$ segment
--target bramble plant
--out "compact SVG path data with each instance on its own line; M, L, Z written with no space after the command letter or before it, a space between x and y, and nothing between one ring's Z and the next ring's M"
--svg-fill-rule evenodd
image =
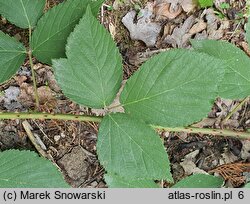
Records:
M206 117L214 101L217 96L233 99L242 99L249 96L250 90L250 71L248 67L250 60L248 56L238 48L227 42L210 40L192 41L194 50L173 49L154 56L141 66L127 81L120 96L120 106L124 107L125 113L111 113L117 106L110 106L120 89L122 80L122 58L115 43L109 34L92 14L96 15L103 0L95 1L69 0L54 7L48 11L42 16L45 0L0 0L0 12L7 20L20 27L29 29L29 47L25 48L22 44L0 31L0 83L7 81L15 74L28 54L35 90L36 88L35 73L32 60L33 55L43 63L52 64L57 81L63 92L68 98L77 103L87 107L104 109L106 113L104 117L63 114L47 114L35 112L12 113L6 112L0 114L0 119L53 119L100 122L98 135L97 148L98 159L106 170L105 180L110 187L142 187L157 188L155 180L164 180L173 183L169 159L162 142L155 130L160 129L168 131L209 134L246 138L250 138L250 133L227 130L193 128L188 126ZM14 164L12 171L6 172L5 167L0 166L0 187L27 187L38 186L38 184L24 183L23 179L30 182L34 173L41 170L27 164L25 159L19 159L21 154L25 154L25 158L34 157L33 153L11 150L0 154L0 162L7 162L11 159ZM196 174L186 178L172 186L175 187L219 187L223 185L223 179L209 175ZM67 185L59 179L58 183L45 180L39 187L66 187ZM36 91L35 91L36 105L37 111L39 107L39 99ZM29 175L25 174L27 168L33 170ZM36 158L39 165L45 161ZM15 164L17 158L22 165ZM49 165L48 169L52 169L54 165ZM247 36L249 41L249 29Z

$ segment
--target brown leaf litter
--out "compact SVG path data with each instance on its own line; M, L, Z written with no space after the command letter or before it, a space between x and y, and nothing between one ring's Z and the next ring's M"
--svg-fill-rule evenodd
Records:
M240 162L236 163L233 163L221 165L214 169L209 171L209 173L216 173L223 177L224 180L228 182L231 187L238 187L244 184L246 180L246 175L249 175L246 173L250 173L250 163L245 163Z

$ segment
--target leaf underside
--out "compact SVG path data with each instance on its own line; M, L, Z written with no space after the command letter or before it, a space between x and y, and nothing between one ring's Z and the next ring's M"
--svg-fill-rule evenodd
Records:
M120 177L116 175L106 174L104 177L106 182L110 188L159 188L159 187L154 181L150 180L128 180Z
M26 151L13 150L9 150L0 153L0 187L3 188L46 188L44 187L55 188L57 187L66 188L70 186L65 182L63 177L57 169L51 162L40 157L36 154L34 152Z
M31 46L33 51L34 56L39 60L44 63L51 64L52 60L53 59L65 57L65 46L68 37L84 14L85 11L88 4L92 7L92 12L96 15L103 1L104 0L96 0L98 1L90 0L68 0L54 7L47 12L39 21L36 28L33 33L32 38Z
M38 20L41 16L42 15L46 0L0 0L0 14L2 15L9 21L17 26L21 28L29 28L29 27L33 28L36 24Z
M211 176L213 175L199 174L195 174L190 176L189 176L183 179L177 183L171 188L218 188L222 187L224 181L223 180L221 177Z
M129 180L141 179L146 180L165 179L171 182L172 180L168 156L159 137L153 129L144 123L138 120L132 118L125 114L117 113L105 116L100 125L98 136L97 148L97 152L100 163L104 166L107 171L112 174L116 174Z
M201 119L206 116L210 109L214 100L217 96L218 87L217 87L223 76L224 71L223 62L207 55L191 51L179 49L162 53L155 56L150 59L140 67L140 68L127 82L121 95L121 102L125 108L125 112L135 117L143 119L145 122L150 124L170 127L179 126L185 126L193 123Z
M247 97L250 93L250 60L248 56L240 49L230 43L224 41L206 40L202 40L200 41L192 41L192 44L195 49L200 52L203 52L217 58L225 61L227 65L224 78L219 87L219 96L224 98L233 99L237 99Z
M17 71L24 61L26 55L26 51L24 46L19 42L15 39L0 31L0 80L0 84L10 79Z
M55 71L55 75L58 83L62 89L64 94L72 100L79 104L94 108L102 108L108 106L114 99L121 85L122 77L122 60L119 51L110 35L106 30L97 20L92 14L90 10L88 10L83 18L69 37L66 50L67 59L53 60L53 67Z

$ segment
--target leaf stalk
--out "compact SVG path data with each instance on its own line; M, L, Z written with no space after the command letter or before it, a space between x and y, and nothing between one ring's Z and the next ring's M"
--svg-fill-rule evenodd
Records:
M3 119L38 119L43 120L47 119L58 120L68 120L86 122L94 122L99 123L101 122L103 117L99 116L73 115L75 114L52 114L48 113L30 112L15 113L11 112L0 112L0 120ZM164 130L170 132L182 132L198 134L204 134L217 136L232 137L242 139L250 139L250 132L245 132L229 130L221 129L198 128L190 127L167 127L157 126L151 125L151 127L157 130Z
M163 130L170 132L181 132L199 134L204 134L216 136L232 137L242 139L250 139L250 132L246 132L236 131L224 129L216 129L204 128L186 127L167 127L157 126L151 125L154 129Z
M34 66L32 58L32 50L30 46L28 52L29 61L31 69L32 74L32 78L34 90L35 104L36 109L34 110L39 110L39 98L37 88L36 76L35 73ZM31 45L31 41L32 29L33 28L29 27L29 45Z
M94 116L79 115L69 114L52 114L48 113L32 112L21 112L23 113L16 112L18 113L10 112L3 112L1 113L0 114L0 120L3 119L38 119L43 120L47 119L62 120L68 120L88 122L95 122L100 123L102 119L102 117Z

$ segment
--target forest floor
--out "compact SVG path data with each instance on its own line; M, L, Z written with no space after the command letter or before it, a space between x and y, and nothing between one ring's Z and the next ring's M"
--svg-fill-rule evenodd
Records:
M153 1L137 0L110 0L105 2L99 16L99 20L112 35L123 57L124 71L124 80L128 79L139 67L142 63L153 55L169 49L178 48L191 49L189 39L202 39L206 38L231 42L243 50L250 57L250 52L245 37L245 26L250 9L245 0L215 0L213 6L205 9L198 8L192 1L174 0L157 0ZM235 138L196 134L164 132L159 132L170 158L173 176L176 182L189 174L206 172L223 175L229 187L239 187L250 178L250 140L242 140ZM61 121L55 120L27 120L30 129L35 136L40 138L46 153L56 163L63 173L68 183L73 187L107 187L103 178L105 171L98 161L96 153L96 145L98 129L98 124L90 122ZM63 95L55 80L52 69L47 65L39 63L35 58L34 60L36 75L40 100L40 111L52 113L65 113L80 114L84 113L98 115L102 112L77 105ZM207 117L193 126L199 127L220 128L242 131L250 131L250 100L231 100L218 98ZM30 67L27 59L16 75L8 82L0 86L0 111L21 111L34 110L34 98ZM22 120L0 120L0 150L15 149L27 149L37 151L29 139ZM0 23L0 29L27 45L27 30L20 29L9 23L2 17ZM64 0L47 0L48 9ZM167 183L159 181L161 185L167 187ZM151 24L147 23L150 18ZM231 117L227 118L230 113Z

